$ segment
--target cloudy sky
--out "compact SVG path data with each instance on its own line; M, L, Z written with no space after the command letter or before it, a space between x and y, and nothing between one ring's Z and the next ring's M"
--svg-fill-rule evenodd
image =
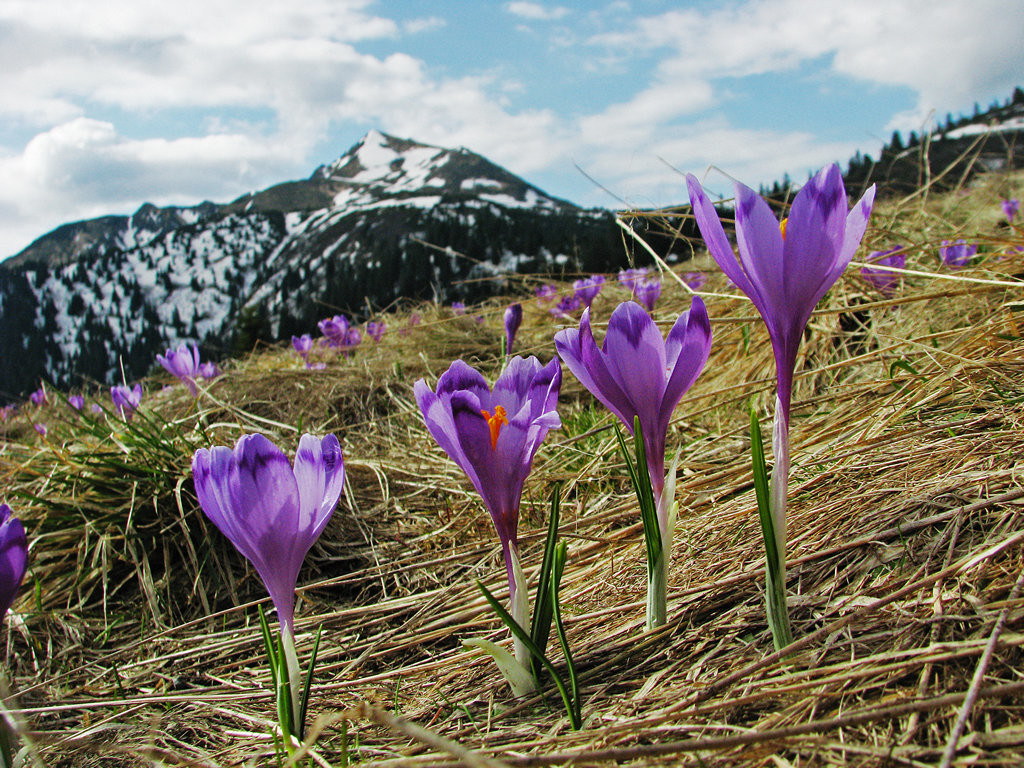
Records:
M279 181L308 177L317 166L334 160L371 128L427 143L475 150L553 194L587 206L661 205L685 201L680 171L706 172L711 189L727 190L727 173L753 186L790 174L797 180L824 163L848 160L856 149L874 153L896 127L906 132L1009 96L1014 86L1024 83L1024 3L1018 0L643 0L557 2L438 0L0 0L0 258L11 255L45 232L67 221L135 210L141 203L190 204L206 199L222 202Z

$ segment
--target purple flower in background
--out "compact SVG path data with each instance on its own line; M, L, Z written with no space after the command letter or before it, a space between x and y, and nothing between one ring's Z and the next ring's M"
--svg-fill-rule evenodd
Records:
M551 284L544 284L534 289L537 299L538 307L553 300L558 294L557 288Z
M84 397L81 395L72 395L68 397L68 405L77 411L81 411L84 406Z
M618 273L618 280L621 285L632 293L635 293L638 283L646 278L648 272L648 268L632 268L623 270Z
M5 616L13 603L24 576L27 562L27 541L23 525L19 519L12 516L12 509L6 504L0 504L0 621Z
M94 414L99 415L103 413L103 409L98 403L93 403L90 407L90 411Z
M312 336L309 333L298 336L292 335L291 340L293 348L296 352L303 360L307 359L308 355L312 348L313 344Z
M318 322L318 327L325 338L328 345L334 347L340 347L344 345L345 337L350 325L346 316L340 314L332 317L324 319Z
M580 308L580 299L574 295L565 295L556 306L548 310L555 318L565 318L574 321L573 313Z
M140 406L142 395L142 388L140 384L136 384L133 388L129 389L126 385L117 385L111 388L110 392L114 406L125 421L130 421L135 411Z
M407 324L411 327L421 324L422 320L420 313L412 312L409 317Z
M788 619L785 614L785 577L786 511L789 469L789 426L793 379L799 345L814 308L847 267L863 237L874 200L873 184L851 211L839 167L834 164L821 170L795 195L788 218L780 224L766 201L743 184L735 183L735 225L739 256L738 261L716 212L694 175L687 174L687 184L694 215L711 255L732 282L749 297L766 324L775 357L777 377L777 396L773 437L775 464L771 478L770 503L775 549L779 554L778 569L782 583L767 585L768 594L782 595L782 617L775 618L773 600L769 599L769 621L777 645L781 635L775 629L783 624L788 635Z
M40 407L47 403L48 400L46 392L44 387L41 387L37 390L32 392L29 396L29 398L33 405Z
M605 276L597 274L590 277L574 281L573 286L575 291L575 295L588 309L593 301L600 292L606 280Z
M1019 210L1020 206L1019 200L1015 198L1006 199L1001 202L1002 209L1008 223L1012 224Z
M556 357L543 367L536 357L523 358L516 356L511 358L491 390L481 374L461 360L456 360L440 378L433 392L422 378L415 383L414 392L429 432L445 452L466 474L487 507L500 540L506 565L514 618L523 623L528 607L525 585L516 576L522 574L518 559L518 526L520 501L525 480L531 469L533 458L549 430L560 428L561 422L556 410L561 381L561 367ZM523 662L525 649L516 641L517 657Z
M0 407L0 422L6 422L13 417L15 411L15 407L13 404Z
M200 358L196 344L191 345L191 349L183 343L176 350L168 349L164 355L157 355L157 362L171 374L187 385L194 398L197 394L196 379L199 374Z
M451 305L452 312L457 316L465 315L466 311L466 307L464 303L460 301L454 301Z
M347 354L360 345L362 338L362 332L355 326L349 328L345 334L342 347L343 351Z
M45 424L41 423L35 423L34 426L35 431L42 437L46 437L47 433L47 428Z
M684 273L681 276L682 281L693 290L696 291L700 290L707 281L707 276L704 272L696 271Z
M662 284L660 280L656 279L650 279L637 283L634 294L638 302L642 304L649 312L653 310L656 303L661 294Z
M887 270L883 267L892 267L904 269L906 261L906 254L901 252L901 245L888 250L872 252L866 260L874 266L866 266L861 268L861 276L884 295L887 296L891 294L894 287L898 284L900 277L898 273Z
M222 375L222 371L217 367L215 363L208 361L199 365L198 372L200 377L207 380L212 380Z
M233 449L223 446L196 450L192 463L196 493L204 513L252 564L263 581L275 606L283 635L293 636L294 594L300 568L307 553L326 525L338 502L344 481L344 468L341 447L336 437L330 433L322 439L306 434L300 439L293 468L286 455L262 434L249 434L240 438Z
M514 342L517 332L521 325L523 318L523 309L520 303L514 303L507 307L504 313L505 341L505 352L506 356L511 356Z
M961 268L968 265L972 257L976 255L977 251L977 245L969 244L964 240L960 239L953 241L943 241L940 250L940 254L943 264L951 268Z
M386 324L382 321L379 322L371 321L366 324L366 334L375 342L380 342L386 331Z

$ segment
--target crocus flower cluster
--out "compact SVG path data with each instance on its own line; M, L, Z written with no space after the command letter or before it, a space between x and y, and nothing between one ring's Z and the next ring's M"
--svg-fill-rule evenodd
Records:
M0 408L0 422L6 422L10 420L13 416L15 412L15 405L6 405L1 407Z
M580 309L580 299L574 295L565 295L556 306L549 309L549 312L556 318L562 318L574 320L573 314Z
M873 266L866 266L861 268L861 276L885 296L889 296L899 281L900 277L898 273L884 269L884 267L894 267L898 269L905 269L906 259L906 254L902 252L902 246L897 246L889 250L872 252L866 260Z
M197 497L205 514L253 566L266 586L277 612L282 642L289 670L293 711L300 712L301 679L294 642L294 594L301 565L306 555L327 524L338 502L344 482L344 464L339 440L331 433L322 439L306 434L300 439L293 467L284 453L262 434L249 434L240 438L233 449L222 446L198 450L193 457L192 468Z
M558 294L557 288L551 284L544 284L534 289L537 300L538 306L542 306L547 303L555 299Z
M454 315L459 316L466 314L466 307L464 302L456 301L451 303L451 308Z
M666 435L674 408L702 371L710 352L711 328L704 302L695 296L690 309L679 316L665 339L647 312L635 302L623 302L612 313L602 347L598 348L591 329L589 309L584 311L578 329L566 329L556 334L555 343L559 356L580 382L633 432L635 422L639 423L647 461L647 468L655 498L659 531L646 533L661 535L661 562L649 563L648 627L664 624L667 575L674 521L674 469L666 479L665 466Z
M735 183L737 257L716 212L695 176L687 175L687 184L694 215L711 255L730 280L748 296L766 324L774 352L777 374L777 395L773 442L775 461L770 493L775 544L782 557L782 584L770 584L768 589L782 595L782 608L785 615L784 557L786 537L786 508L789 468L789 425L793 378L799 344L815 306L847 267L864 234L875 197L874 185L850 211L840 169L834 164L818 172L795 196L787 219L780 225L767 202L746 186ZM773 601L769 599L769 618L777 644L789 632L787 616L771 616Z
M644 306L649 312L653 310L656 303L661 294L662 284L660 280L656 279L649 279L640 281L635 284L634 295L635 299Z
M185 384L189 389L193 397L198 396L196 380L199 376L200 358L198 347L194 343L190 349L187 345L183 344L176 349L168 349L163 355L157 355L157 360L162 367Z
M361 334L358 329L352 326L345 315L340 314L319 321L318 326L324 338L323 342L326 346L346 352L357 346L361 341Z
M47 395L44 387L41 387L29 394L29 398L31 403L37 407L41 407L47 403L48 401Z
M507 571L513 617L523 626L527 626L528 601L518 554L518 529L520 501L525 480L531 469L533 458L550 429L560 428L561 422L556 409L561 382L561 368L556 358L544 366L534 357L524 358L517 356L511 358L492 389L480 373L461 360L456 360L439 379L433 391L422 378L415 383L414 392L428 430L443 450L466 474L488 509L500 541ZM515 640L516 657L522 666L529 665L529 653L519 640Z
M977 254L977 245L973 244L969 244L964 240L958 239L954 241L943 241L940 250L940 256L943 264L953 269L958 269L967 266L972 258Z
M366 334L376 343L381 341L386 331L386 325L384 321L371 321L366 324Z
M601 274L596 274L586 278L575 280L573 284L575 297L585 306L589 308L596 297L600 292L607 279Z
M117 385L109 389L114 407L125 421L130 421L140 405L143 392L140 384L136 384L131 389L125 385Z
M4 618L13 603L18 589L23 579L27 562L27 541L23 525L20 520L12 515L12 509L4 502L0 507L0 620Z
M621 285L632 293L635 293L638 283L644 280L648 273L648 268L632 268L623 270L618 273L618 280Z
M68 396L68 405L72 408L77 411L81 411L84 406L84 396L77 394Z

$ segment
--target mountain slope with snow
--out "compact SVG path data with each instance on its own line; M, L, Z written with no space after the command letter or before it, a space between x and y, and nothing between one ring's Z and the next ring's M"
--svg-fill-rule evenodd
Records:
M262 316L273 339L315 330L316 319L338 312L362 313L404 299L475 300L501 289L507 273L610 269L621 262L621 242L610 211L583 209L549 195L469 150L434 147L372 131L335 162L317 169L308 179L282 183L222 205L207 202L191 208L144 206L131 216L114 216L63 225L0 265L0 363L0 400L21 396L44 380L66 388L90 380L106 382L142 375L153 366L156 354L172 344L196 341L213 358L227 353L241 312Z

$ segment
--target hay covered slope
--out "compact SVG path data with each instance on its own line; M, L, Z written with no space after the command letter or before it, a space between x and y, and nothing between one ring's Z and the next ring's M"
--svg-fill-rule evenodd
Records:
M528 481L520 528L527 571L538 568L547 494L556 482L562 486L562 532L571 550L562 588L563 612L582 685L584 728L573 733L553 690L532 701L514 701L491 660L461 649L462 637L508 638L473 584L477 577L500 594L505 576L491 524L467 480L429 438L412 397L412 383L422 375L431 383L458 356L496 376L502 305L479 307L484 323L437 308L419 308L425 322L398 336L404 317L391 316L386 339L320 371L306 371L288 350L273 350L239 361L192 402L183 388L157 393L162 380L150 382L145 411L129 427L104 417L51 416L47 440L37 438L28 413L7 425L0 460L5 493L30 530L32 571L8 624L8 656L30 754L46 765L270 765L273 707L253 603L266 597L255 575L197 510L188 469L192 451L258 430L292 449L301 431L336 432L345 448L348 482L339 510L302 571L297 626L300 659L305 660L319 625L324 636L311 704L313 759L317 765L376 764L695 764L891 765L936 765L963 715L957 763L1003 765L1024 761L1024 719L1020 716L1024 544L1020 453L1024 440L1024 330L1021 237L997 225L999 198L1022 187L1004 180L937 201L916 199L878 209L861 252L905 244L909 269L958 279L908 274L893 298L883 298L850 269L819 307L801 348L792 420L794 470L790 486L789 595L797 645L784 660L772 654L762 598L763 560L748 453L749 404L766 420L774 391L774 366L762 323L714 270L705 289L715 337L708 368L677 409L668 444L680 454L679 515L670 577L668 626L643 634L645 576L639 516L612 433L613 420L566 371L560 408L565 428L548 436ZM521 350L550 359L556 323L526 296ZM938 266L937 244L958 235L981 241L986 251L973 267L952 273ZM688 302L686 293L670 279L654 316L665 329ZM611 285L594 302L601 323L625 292ZM689 268L710 267L700 255Z

